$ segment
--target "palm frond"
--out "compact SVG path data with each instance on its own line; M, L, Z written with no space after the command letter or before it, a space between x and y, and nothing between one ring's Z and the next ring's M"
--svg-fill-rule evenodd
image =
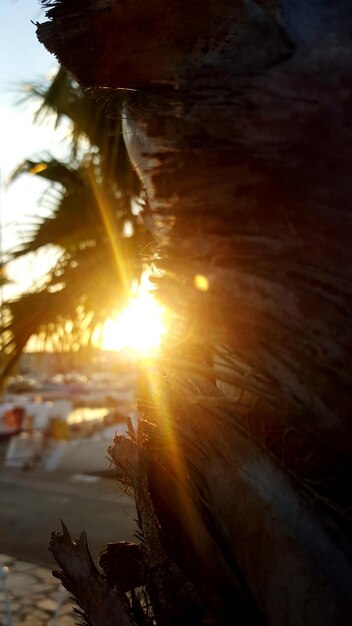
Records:
M47 159L32 160L28 159L22 162L14 171L10 178L10 183L15 182L22 174L29 174L41 177L53 183L57 183L67 188L75 184L79 184L80 180L79 174L81 169L77 168L72 168L67 164L59 161L49 156Z
M118 94L111 97L90 94L82 89L67 71L61 67L48 86L44 84L35 84L25 85L26 98L40 102L34 118L36 122L41 122L51 115L55 115L55 126L57 127L65 120L71 122L71 148L73 156L77 156L80 140L84 138L88 139L90 146L96 146L97 150L105 171L105 175L116 181L120 189L135 195L140 193L140 185L137 177L130 165L121 132L121 107L124 96Z
M71 157L65 161L56 160L50 153L41 158L29 158L19 165L11 177L12 184L22 175L37 176L48 182L48 188L42 196L47 203L47 213L45 217L31 216L22 229L21 241L10 251L9 258L13 260L52 246L61 251L55 265L38 286L34 285L19 297L5 303L6 315L2 318L1 343L6 358L3 376L8 372L32 335L40 336L44 345L54 344L57 349L70 343L77 345L91 340L95 332L126 295L126 285L140 275L143 262L142 250L152 241L142 223L131 211L131 199L139 194L140 187L135 173L129 163L121 134L120 98L100 99L84 92L65 69L60 68L50 84L35 84L26 86L26 97L38 100L39 105L35 118L37 123L54 114L56 127L65 119L71 123ZM124 238L124 225L127 219L133 223L133 237ZM66 322L70 322L70 333L65 333ZM80 148L80 139L85 139L84 148Z

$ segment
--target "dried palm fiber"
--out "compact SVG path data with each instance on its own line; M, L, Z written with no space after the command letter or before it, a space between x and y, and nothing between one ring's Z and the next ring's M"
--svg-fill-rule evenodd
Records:
M352 183L349 175L351 135L351 8L348 2L235 2L145 3L97 2L71 4L63 1L51 3L50 23L38 26L39 37L87 87L130 88L160 92L160 85L176 88L177 103L165 110L152 109L134 117L154 145L167 148L148 155L144 165L152 185L151 208L175 223L159 252L161 268L167 272L159 281L160 293L184 317L188 343L206 342L214 350L215 378L224 380L234 391L221 396L210 380L209 366L185 357L185 345L178 348L182 356L165 355L166 381L146 405L146 424L140 427L134 489L145 545L146 565L159 555L176 561L177 574L196 587L188 596L204 599L203 587L217 597L238 620L251 619L249 606L257 607L265 624L350 624L351 534L345 510L351 506L340 477L351 482L351 289L352 285L350 244ZM174 583L150 567L150 597L163 581L165 602L159 607L160 594L153 599L160 623L178 623L169 591ZM205 277L208 290L196 290L195 276ZM168 447L164 434L165 422L173 436ZM114 461L122 467L118 441ZM180 453L182 472L175 464L176 450ZM316 484L323 466L326 477ZM182 493L182 506L174 493ZM206 623L203 614L196 623Z

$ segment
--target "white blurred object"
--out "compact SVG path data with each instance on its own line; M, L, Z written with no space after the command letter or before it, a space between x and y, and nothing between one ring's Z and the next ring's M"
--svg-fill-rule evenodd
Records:
M110 464L107 451L112 442L115 435L126 435L127 427L126 423L112 425L89 437L69 440L50 440L42 461L45 470L50 471L58 470L62 472L74 474L93 473L103 472L109 470Z
M4 626L13 626L12 616L10 607L9 594L7 586L7 578L9 571L8 567L0 565L0 582L2 590L3 600L5 611L4 610L6 622L5 621Z
M12 437L7 448L6 454L5 465L7 467L20 468L28 467L28 468L40 458L42 451L42 434L39 432L34 432L32 433L22 433L16 436Z

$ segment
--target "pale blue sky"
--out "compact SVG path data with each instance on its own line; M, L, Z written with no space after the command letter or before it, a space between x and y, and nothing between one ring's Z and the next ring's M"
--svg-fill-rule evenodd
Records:
M42 155L50 149L58 156L63 153L62 140L62 133L55 134L50 123L40 127L32 125L34 103L19 106L18 101L22 98L19 86L22 82L42 81L58 67L56 61L36 39L35 28L31 21L43 21L44 17L39 0L0 0L0 164L2 184L1 195L1 217L3 250L10 249L20 239L23 226L27 216L43 212L38 202L46 186L43 182L33 177L25 176L8 188L6 184L9 176L22 160L37 155ZM28 286L33 278L39 275L44 262L40 259L33 258L10 266L11 277L15 282L15 291Z
M15 83L28 80L43 75L53 63L54 59L37 40L35 34L35 27L30 21L43 21L43 12L40 6L39 0L1 0L0 7L0 64L1 98L5 91Z

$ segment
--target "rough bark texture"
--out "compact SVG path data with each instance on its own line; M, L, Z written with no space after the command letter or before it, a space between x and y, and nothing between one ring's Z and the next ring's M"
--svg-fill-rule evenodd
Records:
M135 626L136 622L131 611L126 598L117 586L109 587L104 579L99 573L93 562L88 548L86 536L84 531L78 540L72 541L68 530L62 522L63 533L52 533L50 548L61 569L54 573L74 596L79 607L76 611L82 622L88 626L112 626L118 624L122 626Z
M144 138L145 156L139 174L153 185L147 192L153 221L162 227L160 264L168 273L159 282L162 296L183 312L188 342L212 345L214 369L192 353L183 376L176 374L185 362L184 348L164 361L170 372L150 401L136 441L116 441L112 454L122 478L134 489L143 539L147 587L158 624L266 623L273 626L310 624L331 626L351 623L351 505L352 389L351 385L352 185L350 174L352 111L352 10L350 2L319 0L271 2L236 1L170 2L69 1L51 2L50 22L37 27L39 37L86 87L147 90L144 110L134 106L141 94L125 96L132 124ZM196 289L194 278L200 275L207 279L207 290ZM215 378L226 383L221 392L211 381Z

